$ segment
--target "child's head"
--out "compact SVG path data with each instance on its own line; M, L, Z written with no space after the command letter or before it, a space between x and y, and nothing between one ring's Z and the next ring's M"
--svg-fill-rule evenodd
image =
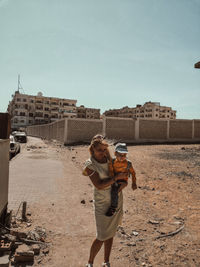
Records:
M116 158L120 161L123 161L126 157L128 152L127 147L125 143L117 143L117 145L115 147L115 154Z

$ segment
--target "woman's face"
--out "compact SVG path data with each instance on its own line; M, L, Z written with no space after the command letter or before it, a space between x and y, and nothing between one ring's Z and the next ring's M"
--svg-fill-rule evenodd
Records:
M107 152L108 154L107 146L103 144L101 144L97 145L97 146L93 148L94 153L94 157L98 160L100 161L106 158L107 158Z

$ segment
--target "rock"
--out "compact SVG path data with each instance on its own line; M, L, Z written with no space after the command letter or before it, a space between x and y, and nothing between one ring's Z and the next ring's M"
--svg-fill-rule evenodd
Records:
M155 224L159 224L161 222L153 220L149 220L148 223Z
M16 236L8 234L6 234L5 237L6 239L12 242L15 242L16 240Z
M27 236L27 238L32 240L39 241L41 237L40 236L36 231L30 231Z
M27 216L31 216L31 212L27 212Z
M131 243L127 243L127 246L136 246L136 243L130 242Z
M25 224L28 226L26 227L29 227L33 224L30 223Z
M49 249L47 248L45 249L41 252L45 255L49 253Z
M132 235L137 236L138 236L139 233L135 231L132 231Z
M26 256L34 256L34 252L30 249L32 248L28 248L30 247L24 244L22 245L21 245L16 249L16 253L17 255Z
M9 267L9 255L3 255L5 256L1 256L0 259L0 267Z
M84 199L80 201L82 202L80 203L85 204L86 203Z
M40 251L40 246L38 244L34 244L33 246L32 244L32 249L34 253L34 255L39 255Z
M26 238L27 237L27 233L23 232L20 232L11 230L10 233L12 235L17 237L18 238Z

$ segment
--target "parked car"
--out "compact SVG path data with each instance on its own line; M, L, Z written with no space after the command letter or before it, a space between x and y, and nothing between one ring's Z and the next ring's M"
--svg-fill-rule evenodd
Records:
M16 141L22 143L26 143L27 141L27 136L25 132L23 132L15 131L14 133L13 131L13 136L14 136Z
M20 152L20 146L19 141L18 143L15 139L15 136L10 135L10 149L9 154L10 152L10 157L14 156L15 155Z

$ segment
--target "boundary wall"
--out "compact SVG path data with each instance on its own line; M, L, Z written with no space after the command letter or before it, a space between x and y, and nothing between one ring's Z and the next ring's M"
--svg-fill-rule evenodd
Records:
M98 133L104 135L115 142L119 141L133 144L148 143L196 143L200 142L200 120L187 120L181 119L171 120L161 119L157 120L153 119L141 119L104 117L102 120L78 119L62 119L49 124L31 126L27 127L27 134L33 136L44 138L50 140L55 139L65 144L88 143L94 135Z

